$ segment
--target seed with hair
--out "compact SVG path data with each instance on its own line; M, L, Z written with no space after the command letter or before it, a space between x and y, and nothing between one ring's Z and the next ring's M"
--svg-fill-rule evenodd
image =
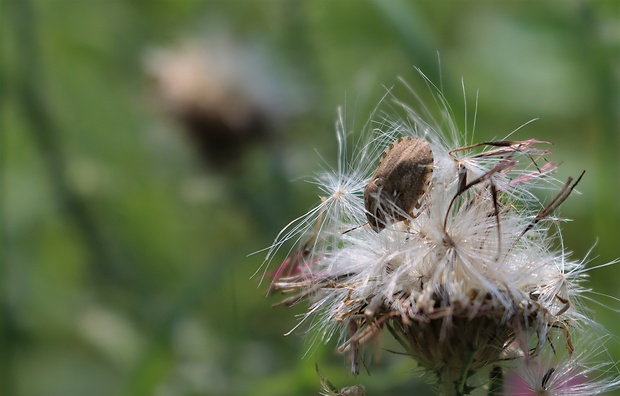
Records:
M389 224L404 220L413 216L413 210L419 208L421 204L420 200L427 190L429 185L433 170L433 154L429 143L420 138L408 136L396 140L384 153L376 170L364 190L364 198L368 221L374 231L379 232Z

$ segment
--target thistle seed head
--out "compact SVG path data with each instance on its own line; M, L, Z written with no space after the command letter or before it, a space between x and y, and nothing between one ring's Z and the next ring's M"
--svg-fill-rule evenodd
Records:
M302 322L309 321L316 336L326 341L337 335L340 340L338 351L349 354L352 373L358 374L363 357L363 346L387 330L410 356L439 379L441 393L464 395L477 386L490 386L486 383L472 383L475 373L487 371L496 376L508 359L526 364L543 353L561 349L572 355L574 350L573 333L594 324L578 309L585 263L570 261L566 252L552 247L560 231L549 227L559 220L554 213L578 182L571 179L561 185L552 175L557 166L547 160L549 143L538 139L492 141L473 144L456 143L454 127L452 143L444 136L438 123L426 122L414 111L404 106L405 118L384 117L379 128L366 131L368 143L361 146L351 162L343 153L336 173L316 181L325 194L318 207L283 230L269 252L268 258L289 239L298 240L303 250L294 250L285 262L287 268L273 278L272 289L291 295L282 302L289 306L305 300L310 304ZM559 194L547 205L542 205L534 191L541 186L556 186ZM292 261L296 262L295 271L288 270ZM338 142L347 141L342 132Z

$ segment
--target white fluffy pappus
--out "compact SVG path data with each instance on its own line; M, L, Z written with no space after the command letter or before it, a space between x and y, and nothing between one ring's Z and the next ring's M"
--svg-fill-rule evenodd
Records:
M581 396L602 394L618 388L620 384L618 369L609 355L605 346L610 336L597 335L597 331L580 337L575 344L575 352L571 353L565 349L546 348L538 355L512 367L508 365L504 389L505 394L510 395ZM557 341L561 346L562 340L549 340L550 344Z
M560 340L571 355L575 349L571 333L595 324L581 312L579 302L586 263L569 261L565 250L553 247L560 234L558 228L548 227L558 220L553 214L581 179L560 184L552 175L557 167L546 159L548 142L535 139L515 140L505 139L474 143L458 129L443 95L437 89L434 100L440 106L441 122L435 120L428 109L420 103L424 117L400 102L395 102L405 116L382 115L376 124L369 123L359 139L352 160L346 157L347 134L341 113L336 127L340 151L338 167L314 179L322 195L319 206L290 223L277 237L266 258L270 261L278 249L291 240L297 245L272 276L272 290L293 295L283 300L282 305L290 306L304 300L311 304L301 323L309 321L316 337L327 341L336 333L340 338L339 351L349 353L352 372L357 375L363 356L362 347L387 329L409 355L422 367L435 374L442 394L468 395L475 387L490 387L490 383L471 384L478 371L500 371L509 349L521 344L519 359L523 365L542 354L555 351ZM432 152L433 161L430 179L413 210L398 204L400 197L411 193L396 182L388 196L377 194L369 197L379 202L377 214L369 210L366 188L374 171L403 137L422 139ZM545 205L536 197L535 189L554 187L558 189L558 195ZM368 226L374 215L384 220L380 228ZM415 158L391 158L397 165L404 161L415 166Z

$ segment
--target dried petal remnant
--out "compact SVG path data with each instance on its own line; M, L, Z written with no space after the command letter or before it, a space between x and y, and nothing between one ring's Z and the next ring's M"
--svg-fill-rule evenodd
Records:
M429 143L420 138L408 136L396 140L384 153L377 168L370 181L364 190L364 199L368 222L374 231L379 232L389 224L406 219L408 215L412 215L412 210L420 207L420 199L427 190L433 171L433 154Z

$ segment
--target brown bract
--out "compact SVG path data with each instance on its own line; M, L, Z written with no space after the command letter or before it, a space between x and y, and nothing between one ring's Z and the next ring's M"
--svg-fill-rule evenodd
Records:
M409 215L413 217L413 210L421 206L420 200L428 188L433 170L433 154L429 143L420 138L408 136L397 140L385 151L375 172L364 190L364 199L368 222L374 231L379 232L391 223L406 220Z

